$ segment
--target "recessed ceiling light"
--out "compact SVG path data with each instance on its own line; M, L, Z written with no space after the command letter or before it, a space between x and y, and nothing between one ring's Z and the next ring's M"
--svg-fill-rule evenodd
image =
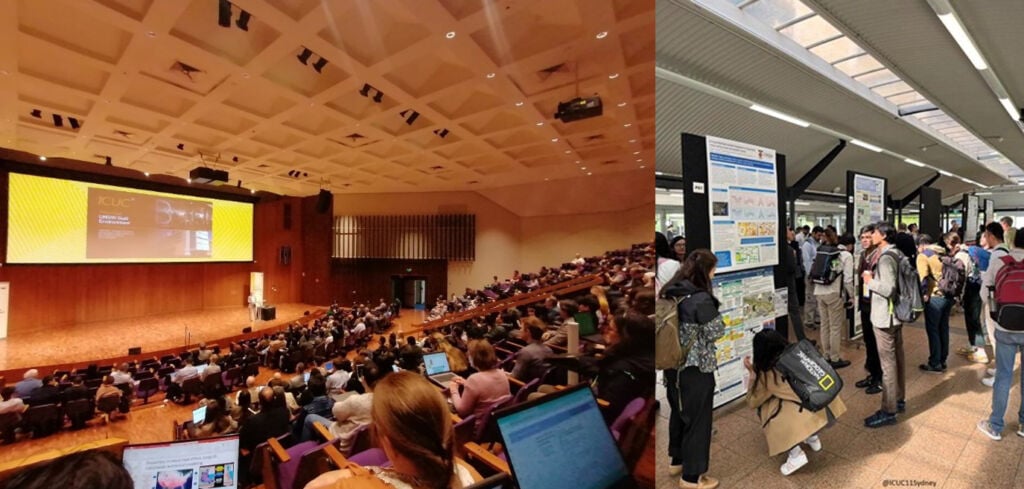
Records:
M636 159L636 162L641 162L644 160L642 159Z
M627 128L630 127L631 127L631 123L627 123L622 126Z
M547 178L544 178L544 181L548 181L551 179Z
M147 178L148 177L150 176L149 172L144 172L144 174Z
M623 107L627 105L627 103L625 102L621 102L616 105L619 107Z
M515 103L515 106L519 107L524 105L524 102L520 101Z
M552 138L551 141L553 142L557 142L558 140L558 138Z
M47 157L45 156L39 156L39 160L44 161L48 160L47 159Z
M155 38L157 34L153 31L149 31L145 34L150 38Z
M595 35L596 39L604 39L606 36L607 38L608 32L606 31L602 31L600 32Z
M582 170L586 170L588 168L584 167L579 168Z
M636 143L636 140L634 139L630 139L629 142L632 143Z
M590 176L593 174L590 172L588 172L587 175Z
M613 73L608 76L609 79L615 79L619 77L619 74L617 73Z
M450 31L446 33L445 36L448 39L453 39L456 35L455 31Z
M640 168L643 169L647 166L643 165L640 165L639 169Z
M489 79L493 78L497 75L493 72L489 73L485 76Z
M536 124L537 126L541 126L545 123L541 122L537 122Z
M580 160L576 160L575 163L578 164L580 163Z
M570 154L571 152L571 150L565 150L565 154Z
M636 151L632 154L636 155L640 154L640 151Z

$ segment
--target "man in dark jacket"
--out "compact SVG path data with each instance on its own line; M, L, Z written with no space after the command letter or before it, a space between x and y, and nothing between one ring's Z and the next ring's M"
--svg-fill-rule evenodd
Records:
M57 383L52 376L45 376L42 380L41 386L32 391L31 395L27 402L28 406L35 406L47 404L59 404L61 400L60 392Z
M258 476L258 474L249 474L247 470L251 463L251 458L256 446L267 441L268 439L284 435L290 431L289 413L285 401L285 394L283 388L263 388L259 393L260 404L261 408L260 412L247 418L240 427L239 431L240 465L239 476L242 481L248 482L252 480L252 476Z
M804 296L803 291L798 289L798 284L802 284L804 279L803 266L798 254L794 231L787 227L787 242L789 246L784 247L783 254L784 260L779 266L787 286L788 314L788 320L792 327L797 341L806 339L803 323L803 311L799 299Z

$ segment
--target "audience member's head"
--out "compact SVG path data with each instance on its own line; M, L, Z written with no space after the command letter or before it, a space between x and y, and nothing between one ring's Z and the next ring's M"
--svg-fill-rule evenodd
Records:
M578 306L576 302L571 300L561 300L558 304L560 313L563 319L567 319L571 318L579 311Z
M415 473L405 475L414 477L422 482L422 487L437 488L448 488L454 476L454 441L451 417L446 402L436 387L420 375L409 372L402 372L386 376L377 383L371 412L372 426L383 449L395 466L410 467Z
M246 378L246 386L249 388L255 387L257 382L257 380L255 376L250 376Z
M27 380L32 379L38 379L38 370L34 369L30 369L23 373L23 378Z
M486 340L479 340L472 343L469 347L469 359L472 367L479 371L486 371L494 369L498 362L494 347Z
M4 401L10 400L16 389L12 386L5 386L0 391L0 395Z
M134 485L130 475L120 462L109 452L98 450L87 450L66 455L20 472L7 481L4 489L50 489L56 487L64 487L78 489L132 489Z
M992 247L994 247L1004 242L1005 236L1003 225L992 222L994 223L988 223L985 227L985 238L988 244Z
M652 353L652 345L654 345L654 337L655 327L653 319L639 312L626 310L612 317L611 324L606 339L613 351L619 355L642 355Z
M1005 216L1001 218L1000 217L1000 221L1001 227L1005 230L1003 231L1010 229L1013 225L1013 218L1009 216Z
M532 342L540 341L545 330L546 329L543 321L536 317L528 317L520 320L523 336L523 341Z

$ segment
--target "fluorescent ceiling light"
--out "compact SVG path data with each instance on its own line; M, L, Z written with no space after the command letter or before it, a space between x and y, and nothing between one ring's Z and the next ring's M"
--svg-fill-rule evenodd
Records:
M1009 98L1002 98L1002 97L998 99L1002 105L1007 112L1013 120L1017 120L1021 117L1017 109Z
M908 158L905 158L904 161L915 166L920 167L925 167L926 165L916 160Z
M976 69L980 71L988 68L986 63L983 57L957 18L951 13L947 13L938 16L945 27L949 32Z
M752 104L750 109L763 114L806 128L810 126L810 123L798 118L789 115L757 104Z
M795 205L804 206L810 206L811 204L807 202L801 202L797 201L799 202L795 202Z
M882 152L882 148L870 144L856 139L852 139L850 143L875 152Z
M979 196L986 195L992 195L992 192L978 192L974 194Z
M949 177L955 176L952 173L945 170L939 169L938 172L943 175Z

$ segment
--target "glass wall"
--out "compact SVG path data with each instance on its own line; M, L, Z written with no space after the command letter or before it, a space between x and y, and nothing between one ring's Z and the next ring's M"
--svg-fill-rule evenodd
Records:
M685 235L685 228L683 208L683 194L682 190L660 188L656 188L656 204L655 231L664 233L670 239L677 235Z

